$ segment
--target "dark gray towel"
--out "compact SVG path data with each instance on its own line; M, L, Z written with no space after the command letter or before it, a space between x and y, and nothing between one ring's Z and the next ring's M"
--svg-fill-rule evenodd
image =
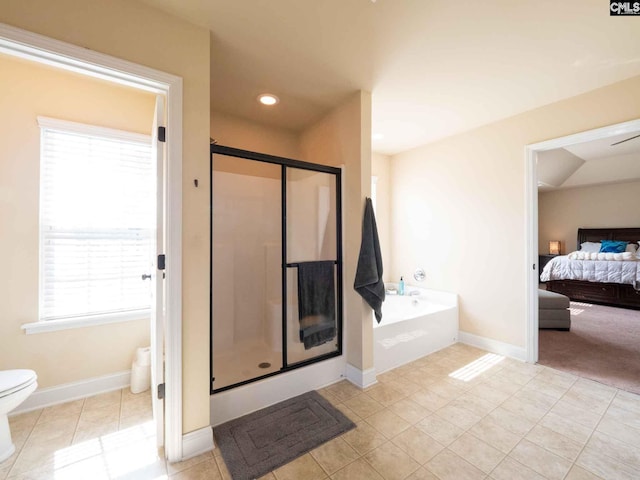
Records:
M367 197L366 201L363 220L361 245L354 284L354 288L371 307L374 311L376 319L379 323L382 318L382 304L385 299L385 287L382 279L383 273L383 267L376 222L371 199Z
M301 330L301 340L304 344L305 350L327 343L334 339L336 335L335 323L323 318L315 318L316 322L309 325ZM312 319L315 317L307 317L307 319Z
M336 336L335 292L334 271L335 261L315 261L313 262L302 262L298 264L298 304L300 327L300 339L304 344L306 350L330 341Z

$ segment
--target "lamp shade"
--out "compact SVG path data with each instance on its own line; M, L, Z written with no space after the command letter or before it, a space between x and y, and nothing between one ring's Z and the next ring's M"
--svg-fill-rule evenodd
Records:
M556 255L560 254L560 248L561 242L559 241L550 241L549 244L549 253L552 254L556 254Z

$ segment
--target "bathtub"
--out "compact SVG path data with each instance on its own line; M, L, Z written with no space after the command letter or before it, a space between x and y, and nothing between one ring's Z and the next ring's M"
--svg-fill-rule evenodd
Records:
M373 315L374 335L374 364L376 375L395 368L443 348L456 342L458 334L458 300L456 294L419 288L411 286L406 288L404 296L387 294L382 307L382 320L379 325ZM417 296L408 294L412 292L418 292Z

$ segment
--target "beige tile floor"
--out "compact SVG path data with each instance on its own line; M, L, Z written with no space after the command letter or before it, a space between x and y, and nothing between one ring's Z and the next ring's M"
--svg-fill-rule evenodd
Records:
M588 480L593 479L640 479L640 397L635 395L538 365L531 365L503 358L462 344L458 344L377 377L380 383L363 391L344 381L323 389L319 392L354 421L358 427L263 477L269 480L316 480L487 479L497 480L544 479ZM231 478L218 449L178 464L167 464L155 448L148 396L134 397L125 390L10 418L19 452L0 467L0 479L143 479L227 479Z

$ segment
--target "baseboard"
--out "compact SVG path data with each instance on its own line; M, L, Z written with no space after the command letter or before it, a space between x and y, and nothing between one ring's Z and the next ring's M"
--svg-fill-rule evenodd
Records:
M525 348L502 342L492 339L475 335L470 333L460 331L458 337L458 342L480 348L488 351L494 353L523 361L527 361L527 353Z
M366 388L373 385L377 383L376 374L375 368L371 368L363 371L347 363L345 370L345 375L346 379L355 385L361 388Z
M214 449L213 431L212 427L208 426L183 435L182 440L182 459L183 461Z
M128 371L116 373L42 389L38 389L24 401L21 405L11 412L11 415L22 413L58 404L107 392L124 388L130 385L131 372Z

